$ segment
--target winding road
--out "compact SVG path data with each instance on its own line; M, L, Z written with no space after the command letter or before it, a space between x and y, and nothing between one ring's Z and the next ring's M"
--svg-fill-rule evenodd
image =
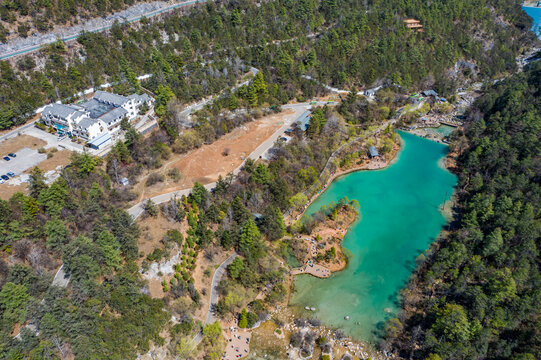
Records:
M203 326L213 323L217 320L213 312L213 307L217 304L218 300L217 286L218 286L227 268L238 255L237 253L233 253L232 255L227 258L224 262L222 262L216 270L213 276L211 286L211 291L208 311L207 312L207 316ZM192 338L191 345L193 349L200 343L203 338L202 332L200 332Z
M37 44L35 43L26 47L13 44L7 46L11 46L12 50L0 51L0 60L4 60L12 57L29 53L38 50L44 45L49 44L57 40L66 41L76 40L84 31L89 32L101 32L110 29L119 18L128 23L136 22L144 18L148 18L183 7L208 1L206 0L192 0L182 2L169 6L155 10L136 16L129 18L125 18L122 14L122 12L112 14L108 16L109 25L91 28L83 26L83 30L79 30L80 26L77 26L77 30L75 34L71 32L75 27L59 30L42 35L37 40ZM58 35L57 33L63 34L68 33L66 36Z
M234 253L226 259L216 270L212 279L209 306L206 319L204 325L212 323L216 321L216 318L213 311L213 307L218 303L218 297L217 288L226 269L238 255L237 253Z

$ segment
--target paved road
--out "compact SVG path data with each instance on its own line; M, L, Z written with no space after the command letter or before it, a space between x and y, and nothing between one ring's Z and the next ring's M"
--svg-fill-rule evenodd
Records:
M214 305L216 305L218 301L217 287L219 284L224 273L229 265L238 255L237 253L234 253L218 266L214 274L211 285L211 290L209 306L206 319L203 326L212 323L216 321L215 317L212 310ZM202 332L200 332L192 338L191 343L192 348L194 348L200 343L203 338Z
M21 133L23 133L23 131L33 126L36 121L37 120L34 120L7 133L1 136L0 137L0 142L16 136Z
M65 273L63 268L64 264L62 264L62 265L57 272L53 280L52 285L53 286L64 287L65 289L69 283L70 277Z
M351 90L341 89L336 88L320 82L312 77L308 75L301 75L302 78L313 81L317 83L331 92L341 94L348 94L352 91ZM375 94L378 90L382 88L382 86L378 86L370 89L367 89L363 91L359 91L355 94L365 96L370 100L373 100Z
M109 21L110 25L94 28L86 28L77 32L78 33L66 36L59 36L54 32L47 34L41 36L40 43L36 45L34 44L27 47L19 48L10 52L5 52L0 56L0 60L4 60L12 57L29 53L40 49L44 45L51 43L58 40L65 41L70 41L76 39L81 35L83 31L90 32L101 32L110 29L114 22L115 14L112 14ZM208 0L192 0L175 4L158 10L154 10L141 15L126 19L125 22L131 23L136 22L144 18L148 18L183 7L207 1ZM70 32L70 28L67 29L59 30L60 33Z
M216 270L212 279L211 288L211 292L210 296L209 307L204 325L213 323L217 320L215 316L213 311L213 307L217 304L218 300L218 295L217 288L227 268L238 255L237 253L234 253L226 259Z

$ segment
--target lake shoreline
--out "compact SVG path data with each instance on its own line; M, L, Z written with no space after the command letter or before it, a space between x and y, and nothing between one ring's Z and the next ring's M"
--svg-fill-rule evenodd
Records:
M302 262L302 266L292 269L289 275L294 276L304 274L311 275L318 278L328 278L334 273L344 270L347 266L349 262L349 258L343 245L343 241L349 228L360 219L360 212L351 205L347 205L339 209L335 218L327 218L323 221L317 224L311 232L307 235L298 235L298 239L303 241L304 246L308 248L307 253ZM333 248L335 252L334 257L324 258L323 254ZM308 244L304 243L308 240Z
M303 210L292 219L287 219L291 224L300 219L305 213L312 203L316 201L334 181L346 175L356 172L369 171L384 170L395 163L399 159L399 155L404 145L403 141L400 137L400 144L398 148L394 148L389 159L385 159L381 162L381 157L375 160L373 159L358 165L356 165L348 169L340 170L333 172L319 191L310 198L303 208Z
M330 176L326 183L319 192L312 197L305 206L305 208L293 221L298 221L305 213L312 203L318 199L332 183L342 177L356 172L385 170L394 164L399 160L401 153L405 146L404 140L400 137L400 144L397 149L393 149L390 157L381 161L378 158L375 163L370 160L351 168L337 171ZM333 273L337 273L346 269L350 261L351 252L344 247L344 241L340 242L340 251L346 262L339 267L328 267L319 265L323 272L327 269L330 273L329 275L321 276L315 273L307 271L292 273L293 277L300 275L311 275L318 278L324 279L330 277ZM453 206L456 201L454 190L449 200L444 205L440 211L447 221L450 222L454 215ZM438 163L441 168L454 174L454 158L453 153L448 152ZM448 146L449 145L435 139L428 138L420 134L412 131L400 130L404 132L421 138ZM354 224L360 220L360 211L355 220L348 224L343 235L343 239L346 237L348 231ZM444 209L450 204L449 211Z
M375 338L370 333L376 324L391 316L396 306L390 302L389 296L405 275L401 259L388 264L382 274L375 270L380 268L381 256L388 256L405 246L407 259L418 248L429 247L429 237L438 237L449 218L442 216L440 204L433 208L445 194L444 184L455 186L455 181L436 171L436 177L429 185L420 187L413 184L424 178L427 170L442 169L437 163L448 155L448 147L432 141L420 142L427 139L405 132L400 132L400 142L393 154L389 153L384 161L374 169L364 162L343 170L336 171L326 182L334 184L330 189L326 188L310 200L311 210L304 209L303 213L310 214L318 207L346 196L361 201L361 213L368 222L361 228L357 219L347 228L349 240L345 239L341 245L349 260L347 266L332 276L330 281L321 282L311 277L293 277L293 291L287 305L301 310L307 306L316 309L311 316L319 318L330 328L342 329L354 338L365 344L374 344ZM395 217L411 206L426 214L436 211L438 215L418 215L411 218ZM387 213L392 214L390 219L385 214L375 215L374 208L381 209L380 203L390 201ZM349 184L341 182L337 185L334 181L340 177L357 172L368 175L354 175ZM382 181L398 181L398 187L379 186L380 181L371 179L382 179ZM404 224L404 219L409 226L391 236L395 228L392 224ZM397 235L401 242L386 251L381 246L394 243ZM414 247L410 243L410 239L415 239L417 230L423 233ZM397 193L408 194L406 203L396 197ZM380 235L385 237L372 244L370 239L379 239ZM371 284L369 293L365 293L367 284ZM373 298L382 300L372 305ZM393 164L399 164L398 168L391 170ZM374 293L373 285L377 285L378 290ZM359 277L361 273L373 275ZM399 250L400 256L404 256L404 251ZM371 171L363 170L383 170L387 172ZM449 198L445 207L449 210ZM409 189L416 189L413 195ZM430 229L434 235L425 232ZM437 225L437 235L433 232ZM446 173L453 175L447 168ZM325 192L325 198L319 198ZM436 191L435 197L430 195ZM405 214L412 213L409 209ZM376 257L372 258L371 251Z
M339 311L334 315L342 318L342 324L321 318L320 310L326 311L329 304L318 302L314 299L307 302L294 302L294 298L299 295L298 291L303 292L303 287L297 288L296 279L307 279L318 284L317 289L324 284L328 284L331 280L316 279L311 276L300 277L288 276L289 285L287 294L283 305L276 308L274 316L285 320L279 328L291 334L302 329L296 324L297 319L322 319L318 326L312 326L308 324L304 327L320 336L325 336L341 348L340 344L349 344L340 351L341 355L346 352L364 358L370 357L377 359L394 358L393 354L383 353L377 349L377 342L350 332L348 328L361 326L366 329L372 327L372 323L363 318L358 318L357 314L353 308L345 311ZM409 154L403 151L410 146L415 147L415 143L409 144L407 139L400 133L400 140L395 151L391 154L375 168L371 168L364 162L347 169L337 171L330 176L322 190L310 199L309 204L313 204L328 188L334 181L344 176L357 172L374 173L367 170L385 170L405 156L404 161L408 160ZM344 237L340 243L341 252L347 260L344 268L332 274L332 278L347 271L353 271L350 267L354 267L359 260L364 261L362 255L357 253L355 249L349 250L345 245L346 234L359 223L361 216L366 214L360 210L355 218L345 229ZM284 355L291 359L287 342L282 342L277 336L273 337L273 341L282 345L281 349L287 348L288 355ZM340 298L344 296L337 293L335 307L340 309ZM403 132L410 138L422 138L409 133ZM440 160L452 155L447 151ZM346 315L350 315L351 319L344 322ZM450 161L443 161L443 165L449 165ZM301 213L305 214L308 209L308 205ZM390 309L386 308L382 310L389 314ZM444 230L442 226L438 235ZM348 335L343 339L344 332ZM425 161L429 160L421 159L418 161ZM444 168L438 164L438 168Z

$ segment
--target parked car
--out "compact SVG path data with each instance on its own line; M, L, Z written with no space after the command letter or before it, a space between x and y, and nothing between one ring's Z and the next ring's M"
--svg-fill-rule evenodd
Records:
M6 175L2 175L0 176L3 180L7 180L5 181L9 180L9 177Z
M8 156L14 158L17 156L15 153L9 153Z
M9 173L8 171L7 175L10 177L14 177L15 175L15 173L14 173L10 171Z
M0 179L0 184L2 184L6 182L2 179Z
M10 161L11 159L7 156L6 156L2 158L6 161Z

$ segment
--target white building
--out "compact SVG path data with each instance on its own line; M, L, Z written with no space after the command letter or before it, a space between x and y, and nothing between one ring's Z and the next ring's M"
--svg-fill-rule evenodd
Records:
M53 127L61 134L67 133L71 135L80 137L87 140L91 140L107 132L113 133L119 130L122 119L125 118L132 120L137 117L140 107L144 104L150 105L154 100L146 94L141 95L133 94L127 97L103 91L97 91L94 95L92 99L79 104L52 104L45 107L42 113L42 119L45 124Z

